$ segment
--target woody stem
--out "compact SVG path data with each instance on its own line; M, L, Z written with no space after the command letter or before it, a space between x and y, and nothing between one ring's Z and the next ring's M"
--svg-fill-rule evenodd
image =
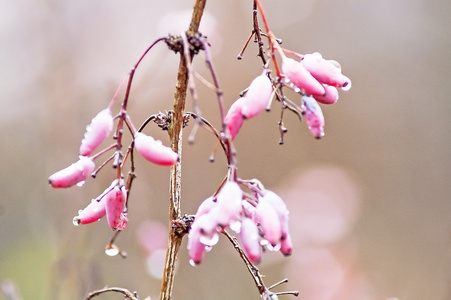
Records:
M188 83L187 63L183 54L181 53L176 85L174 95L173 111L169 133L171 148L179 154L180 160L176 165L171 166L170 173L169 225L169 232L168 245L162 283L159 300L170 300L173 288L175 272L175 265L182 240L182 236L176 233L172 226L173 222L181 218L181 208L180 204L181 194L182 138L182 129ZM188 31L189 35L198 32L199 27L205 6L207 0L195 0L191 22Z

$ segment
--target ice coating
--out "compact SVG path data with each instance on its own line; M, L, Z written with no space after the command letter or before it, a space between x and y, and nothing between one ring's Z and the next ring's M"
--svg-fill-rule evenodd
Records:
M341 68L333 61L329 61L322 58L321 54L317 53L303 55L304 56L301 63L314 78L320 82L324 84L330 85L336 87L345 87L350 84L349 78L345 76L341 73Z
M260 227L263 233L264 237L268 242L268 243L274 247L279 244L282 236L281 225L279 220L279 216L273 207L268 201L263 198L260 198L255 211L254 220Z
M163 145L161 141L156 140L150 136L148 136L140 132L136 132L134 139L135 149L147 160L153 163L164 166L168 166L176 164L178 160L178 154L169 147Z
M242 209L241 203L243 194L241 189L237 183L233 181L227 181L222 187L219 192L217 196L217 207L213 209L215 209L217 223L221 226L225 227L230 225L231 222L237 220L238 217Z
M94 150L109 136L113 129L113 118L109 109L104 109L97 114L92 120L90 124L86 127L86 132L80 146L80 155L86 156L91 155Z
M271 96L273 91L272 84L265 72L265 73L255 78L250 85L249 88L244 97L245 99L244 104L242 110L242 115L247 119L252 118L264 111L268 104L271 99Z
M270 204L276 212L278 216L280 222L281 228L281 239L283 239L289 234L288 223L289 216L289 212L284 202L277 194L272 191L268 190L266 190L262 198L265 201L269 202Z

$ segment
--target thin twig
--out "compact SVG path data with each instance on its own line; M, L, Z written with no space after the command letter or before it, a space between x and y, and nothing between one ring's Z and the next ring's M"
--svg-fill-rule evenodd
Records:
M133 300L139 300L139 298L133 293L126 289L117 287L107 287L102 289L91 292L85 297L85 300L89 300L104 293L110 292L114 292L123 294L126 298L124 299Z

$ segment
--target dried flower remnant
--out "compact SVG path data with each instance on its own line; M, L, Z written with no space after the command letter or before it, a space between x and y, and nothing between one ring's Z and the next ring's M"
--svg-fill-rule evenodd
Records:
M82 183L90 176L94 169L95 165L92 159L88 157L84 156L80 156L79 160L66 168L59 171L50 176L48 180L50 185L54 188L67 188Z
M147 160L153 163L164 166L168 166L176 164L178 160L178 154L174 152L171 148L163 145L161 141L156 140L152 137L140 132L135 133L134 141L136 150Z
M94 150L109 136L113 129L113 118L110 109L104 109L97 114L92 120L90 124L87 126L86 131L84 138L81 143L80 150L80 155L86 156L91 155Z

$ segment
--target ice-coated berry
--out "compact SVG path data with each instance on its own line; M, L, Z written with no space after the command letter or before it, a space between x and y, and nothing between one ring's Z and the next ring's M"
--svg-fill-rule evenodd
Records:
M94 150L109 136L113 129L113 118L109 109L104 109L97 114L92 120L90 124L86 127L86 132L80 146L80 155L86 156L91 155Z
M273 90L271 82L266 74L262 74L254 79L250 85L249 88L244 97L245 99L244 104L242 110L242 115L247 119L252 118L264 111L271 99L272 94Z
M83 182L90 176L94 169L95 165L92 159L88 157L84 156L80 156L79 160L71 165L55 173L49 177L49 184L54 188L65 188L70 187Z
M164 166L168 166L176 164L178 160L178 154L169 147L163 145L161 141L156 140L152 137L140 132L136 132L134 138L135 149L147 160L153 163Z

